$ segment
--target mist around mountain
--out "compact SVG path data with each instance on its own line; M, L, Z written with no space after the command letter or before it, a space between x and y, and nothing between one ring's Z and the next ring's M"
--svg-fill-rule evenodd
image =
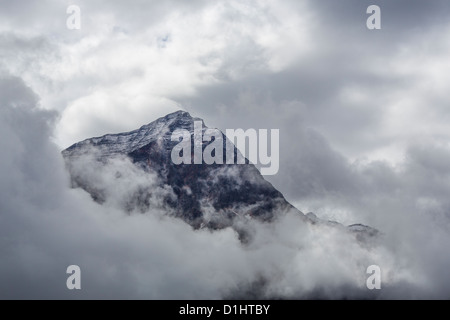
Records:
M113 202L128 213L137 212L145 214L152 208L166 211L170 215L181 219L196 229L207 228L214 230L233 227L244 240L248 235L244 226L248 220L254 219L269 223L281 215L292 214L299 216L307 223L329 224L342 227L337 221L321 221L313 212L305 215L289 203L277 189L263 177L255 166L246 159L243 164L238 164L236 159L242 156L237 148L233 146L233 164L226 163L226 143L232 143L222 132L221 134L223 162L194 164L195 153L194 148L194 121L202 121L202 138L208 128L200 118L194 118L187 112L180 110L160 118L134 131L86 139L71 146L62 152L71 176L72 186L85 189L97 203ZM193 160L188 163L175 164L171 158L172 152L180 140L172 138L178 130L185 130L190 133L191 141L188 158ZM351 226L346 230L359 235L358 239L377 235L378 231L367 226L356 224ZM203 153L210 142L201 141L201 149ZM106 177L106 172L114 172L114 176Z
M137 150L128 142L121 145L116 142L131 136L118 134L86 140L63 152L66 162L51 139L55 113L34 108L35 98L19 80L9 79L18 88L22 88L21 99L15 98L0 109L0 129L3 137L0 141L1 154L0 232L2 239L0 269L1 298L78 299L255 299L305 299L398 298L443 296L442 292L428 290L425 284L432 275L419 272L421 264L413 263L415 255L405 243L390 244L382 229L379 235L367 237L367 228L358 224L346 227L320 218L311 213L304 215L289 205L282 195L250 165L235 166L241 172L210 167L198 172L207 181L197 180L187 169L181 167L182 181L168 179L170 170L177 170L168 162L160 161L146 162L141 160L166 155L154 143L136 139ZM374 263L382 269L382 290L368 290L366 268ZM70 265L78 265L81 270L81 290L68 290L66 269ZM231 209L244 216L237 219L213 220ZM183 211L191 206L177 203L179 198L196 200L198 211ZM193 196L196 184L209 187ZM99 148L84 148L80 147L98 143ZM232 185L222 184L223 179L230 179ZM243 188L236 194L231 186ZM265 193L261 200L257 196L262 189ZM222 194L227 201L218 201ZM77 149L85 151L75 156Z
M248 279L234 284L233 288L217 288L223 292L222 298L260 299L275 298L370 298L378 297L378 293L367 289L365 279L365 269L370 263L368 259L372 252L379 250L379 238L383 236L375 229L359 224L346 227L337 222L321 220L313 213L304 214L289 203L278 190L273 187L247 159L244 164L174 164L171 159L171 151L178 142L172 139L172 133L178 129L188 130L193 138L193 121L203 121L182 110L156 120L133 131L92 138L76 143L62 152L66 167L70 173L72 188L85 190L95 202L106 208L119 209L131 219L137 216L151 216L158 219L175 219L185 224L193 235L198 232L207 232L214 241L225 233L235 234L236 240L244 259L269 259L258 265L259 270ZM321 267L331 268L329 274L320 274L324 284L318 287L310 282L308 271L301 275L302 282L309 283L306 292L302 287L292 288L285 292L290 280L285 278L286 283L276 290L272 286L291 272L297 273L293 264L299 263L308 265L312 261L306 256L300 258L296 253L307 252L318 245L324 251L313 259L327 259L332 252L324 240L330 237L340 239L333 243L356 258L352 267L343 267L345 278L332 280L336 275L331 265ZM340 281L346 278L345 290L328 292L326 281ZM260 256L266 249L272 252L266 257ZM285 256L286 245L293 252ZM338 254L335 258L339 260L345 257ZM240 152L234 147L234 157ZM203 141L202 151L208 144ZM233 264L234 257L230 257L229 263ZM193 145L190 156L194 157ZM202 247L191 250L206 250ZM272 270L267 275L266 267Z

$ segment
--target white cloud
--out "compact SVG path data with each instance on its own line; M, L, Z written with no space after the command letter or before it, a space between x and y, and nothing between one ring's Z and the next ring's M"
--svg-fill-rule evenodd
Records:
M43 108L60 110L62 116L56 135L56 141L62 146L67 146L91 133L112 128L120 130L131 125L138 126L146 118L148 122L162 113L159 109L164 108L167 113L174 110L176 97L193 95L199 87L209 86L246 77L249 73L270 72L281 70L310 50L313 44L306 35L311 18L307 11L296 13L285 6L269 1L249 2L222 2L203 4L186 14L185 8L171 5L163 9L159 18L146 24L134 24L133 14L123 16L123 6L95 6L81 3L82 25L81 30L68 30L64 28L54 28L53 24L46 25L38 32L31 32L34 22L25 20L15 38L30 47L24 52L29 54L25 60L18 60L10 53L7 58L14 63L7 66L8 72L21 76L41 96ZM35 53L36 45L31 42L40 41L47 46L51 46L51 57L40 49ZM66 18L65 12L59 15L53 5L44 17ZM138 12L144 9L130 7L131 12L142 19ZM5 47L15 48L17 44L5 42ZM32 34L31 39L26 39L25 33ZM29 69L30 64L40 66ZM155 8L151 4L147 12ZM149 19L154 18L150 13Z
M2 183L0 229L2 235L0 271L0 284L12 290L0 292L3 298L216 298L240 295L259 279L265 279L259 297L305 297L318 295L329 298L368 294L364 286L364 266L375 260L382 265L387 274L395 274L388 283L397 284L394 267L395 257L381 246L374 245L368 250L356 242L354 236L336 229L306 224L300 215L285 215L272 224L252 222L248 226L254 238L247 247L241 244L236 233L230 228L219 231L199 230L195 231L183 221L167 216L164 208L152 207L145 214L124 212L122 198L126 202L127 192L142 187L154 187L155 178L151 175L144 176L125 159L117 159L100 168L87 163L75 170L94 185L105 189L112 199L102 206L97 204L81 189L69 189L69 178L63 167L62 158L57 149L49 140L48 113L30 107L35 101L28 101L29 107L14 106L14 100L28 90L15 79L6 79L3 83L16 82L16 94L0 112L2 134L9 140L2 140L2 165L0 175ZM65 269L72 264L80 265L82 272L82 290L77 294L65 288Z
M266 1L236 2L142 2L134 6L118 1L108 3L81 1L82 29L76 31L66 30L66 5L54 2L4 2L0 14L0 69L21 78L32 90L24 88L20 80L2 80L0 94L3 103L1 115L2 185L2 220L7 258L1 267L13 282L25 279L38 282L54 278L44 271L34 280L27 262L35 264L41 270L53 270L54 260L70 263L62 248L46 244L57 238L70 252L82 252L90 241L95 245L80 259L91 267L97 263L108 271L90 276L99 289L106 286L139 296L146 291L137 284L144 270L150 270L148 279L162 296L169 296L176 281L184 282L177 268L169 267L169 273L157 280L158 268L144 257L147 249L161 252L163 247L138 247L130 265L114 259L109 240L126 256L136 242L157 242L157 237L174 250L162 255L161 266L172 266L180 252L172 240L159 231L159 217L134 217L107 230L121 220L121 213L111 215L80 192L63 188L67 181L57 149L46 140L50 134L61 148L88 137L134 129L178 108L185 108L195 116L205 118L208 125L221 128L279 128L281 141L279 174L270 178L276 187L303 209L313 209L318 215L351 223L360 221L380 228L386 235L385 250L397 255L385 264L394 266L392 281L410 280L437 297L448 297L446 270L449 265L441 244L448 243L448 186L446 182L449 138L447 89L449 61L447 2L382 1L383 26L379 33L365 29L365 5L360 1L348 0L338 5L332 1ZM258 271L265 274L280 273L295 277L308 284L334 282L327 268L317 270L316 277L302 279L321 262L321 255L336 249L340 256L350 254L345 248L330 247L323 252L315 246L301 253L282 250L280 259L290 263L286 270L268 267ZM227 288L239 288L237 283L255 275L257 254L278 255L272 247L251 253L242 251L232 233L225 231L214 236L216 249L231 250L230 256L241 265L223 270L217 264L209 264L210 271L221 272L230 284ZM164 220L162 231L180 233L180 242L192 243L193 248L212 242L209 233L189 234L182 223ZM212 290L223 284L212 276L198 294L215 296L225 293ZM297 291L281 275L280 286L269 284L270 292L292 294ZM86 241L79 243L78 230L57 227L78 224L94 225L86 230ZM350 279L356 261L350 260L349 265L339 266L339 279ZM141 234L128 238L135 224L145 224L156 236ZM290 239L302 243L315 242L329 244L318 234ZM60 112L56 127L45 124L56 120L54 113L26 109L32 105ZM200 284L186 278L185 289L179 291L181 297ZM294 266L302 261L303 255L315 263L296 270ZM186 274L195 277L196 261L189 260ZM58 290L50 286L47 292L49 296L57 295ZM29 291L30 295L42 294L38 287ZM215 252L211 250L200 256L200 261ZM103 294L99 290L87 294L94 297ZM114 278L119 275L125 278L123 284ZM371 257L377 261L383 254L378 253ZM20 247L16 255L7 250ZM246 267L251 269L245 275L239 273ZM338 263L331 255L330 266ZM23 239L15 234L31 234ZM47 230L45 222L55 227ZM278 231L270 236L282 237ZM362 250L361 259L368 258Z

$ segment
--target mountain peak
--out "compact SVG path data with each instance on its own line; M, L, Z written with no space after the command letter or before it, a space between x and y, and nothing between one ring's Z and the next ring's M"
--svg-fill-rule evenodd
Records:
M189 112L182 110L180 110L173 112L157 119L142 127L145 127L151 125L156 122L163 122L167 123L178 120L188 120L192 121L193 117L189 114Z
M243 164L190 164L186 163L176 164L172 161L171 152L178 141L172 141L172 133L179 128L193 133L195 121L201 121L205 127L202 119L192 117L187 111L179 110L156 120L133 131L92 138L76 143L62 152L71 177L72 186L81 188L88 192L94 200L100 203L111 201L121 204L126 211L148 213L153 208L162 209L169 214L180 218L195 228L221 229L232 225L243 240L249 236L242 227L247 219L257 219L261 221L270 221L280 215L291 211L313 224L317 223L345 227L336 222L321 220L311 212L305 215L290 204L277 189L263 177L255 166L247 161ZM357 224L346 227L360 240L377 235L378 231L366 226ZM129 181L139 180L138 189L129 190ZM116 164L129 160L127 170ZM98 181L106 180L110 183L99 185ZM122 194L117 194L118 190L127 190ZM191 144L191 159L194 152ZM239 152L235 147L235 155Z
M180 109L163 117L164 118L168 119L176 117L176 118L181 117L193 118L192 117L189 113L190 112L185 111Z
M175 164L171 159L171 152L178 141L172 141L172 133L179 129L187 130L193 134L195 121L202 121L203 128L206 128L202 119L192 117L188 112L179 110L158 119L133 131L115 134L110 134L85 140L75 144L62 152L68 166L73 185L89 192L94 200L101 202L108 201L108 192L96 189L92 170L85 170L90 161L94 161L93 166L105 165L116 156L129 158L143 174L156 173L161 189L170 189L172 196L163 199L163 205L176 215L195 227L222 228L233 224L234 219L247 219L256 218L263 221L271 220L277 213L293 209L298 212L260 173L256 167L248 161L244 164ZM136 194L129 193L130 198L123 202L128 211L139 210L146 213L152 205L149 199L159 191L153 186L139 190ZM83 155L95 154L95 160L82 161ZM190 155L193 157L193 148ZM114 182L120 183L120 179Z
M177 129L185 129L189 131L193 131L193 125L194 121L201 121L204 127L206 127L203 120L199 118L194 118L187 112L182 110L178 110L140 127L139 129L127 132L112 134L107 134L99 137L95 137L76 143L63 151L63 156L76 155L80 153L86 154L86 147L93 147L100 151L100 156L108 156L114 154L128 154L138 149L159 138L169 140L172 132Z

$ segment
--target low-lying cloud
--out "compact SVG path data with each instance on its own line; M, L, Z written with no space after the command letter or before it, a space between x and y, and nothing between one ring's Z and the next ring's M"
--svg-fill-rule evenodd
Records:
M127 212L119 202L95 203L83 189L70 189L70 180L60 152L50 139L55 117L53 113L36 108L37 98L18 78L3 77L0 83L0 92L14 92L4 96L0 110L0 146L1 150L0 183L0 298L102 298L183 299L240 297L277 298L380 298L449 297L447 272L450 259L445 253L449 237L449 217L445 215L446 201L423 196L417 203L408 203L420 190L405 187L415 178L409 171L428 175L426 162L440 158L441 174L432 178L441 182L435 186L445 188L446 158L450 153L436 147L433 159L422 148L414 149L404 170L393 176L390 169L374 163L355 175L366 180L363 188L390 190L385 187L393 179L391 192L399 192L400 196L382 199L379 192L370 197L369 192L356 204L362 206L371 201L377 204L384 220L389 212L392 219L379 226L393 226L383 230L380 238L364 244L357 242L354 235L332 226L306 224L299 215L287 215L272 223L251 222L248 227L253 237L249 244L243 245L232 228L212 232L208 230L194 230L185 222L167 215L163 208L154 207L144 214L137 211ZM123 158L103 168L85 166L86 174L91 170L106 170L97 174L99 187L103 185L116 200L125 192L120 186L131 190L143 185L152 185L154 176L142 177ZM366 289L366 268L372 264L380 265L382 272L382 289L377 292ZM81 267L81 290L67 290L66 285L66 267L73 264ZM418 205L425 209L413 211L407 218L396 213ZM114 190L118 170L126 178ZM385 176L386 180L371 178Z

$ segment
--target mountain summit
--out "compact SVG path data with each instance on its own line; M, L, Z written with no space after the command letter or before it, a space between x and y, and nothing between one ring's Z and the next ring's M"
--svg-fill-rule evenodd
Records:
M106 135L89 139L76 143L62 152L71 176L73 186L82 188L88 192L96 202L102 203L108 200L109 194L95 183L97 170L91 170L86 174L87 166L95 165L99 168L117 158L128 159L139 172L139 176L151 175L155 178L152 185L145 185L135 190L127 190L128 197L124 207L129 212L137 210L145 214L154 205L155 193L159 193L157 204L196 228L207 227L213 229L219 229L232 225L236 219L258 219L262 221L271 221L278 214L292 210L299 214L304 215L292 206L260 173L256 167L247 160L242 164L173 164L171 157L172 148L179 143L171 139L173 131L180 129L189 131L192 139L194 132L194 121L202 121L203 133L207 129L202 119L193 117L186 111L178 111L160 118L131 132ZM120 188L122 173L117 171L112 182ZM236 158L239 152L234 146L234 155ZM208 142L202 142L202 149L206 146ZM89 156L89 161L79 161ZM191 148L191 158L195 151ZM160 190L169 190L166 194ZM226 137L222 134L224 142Z

